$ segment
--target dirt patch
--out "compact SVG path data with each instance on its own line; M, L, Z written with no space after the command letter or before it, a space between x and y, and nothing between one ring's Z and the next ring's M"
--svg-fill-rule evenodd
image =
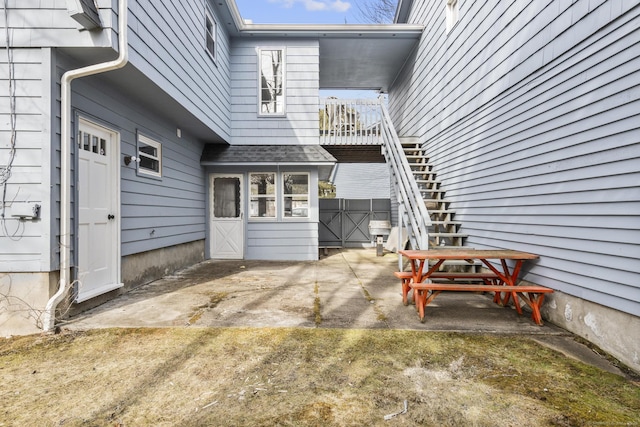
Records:
M187 323L187 325L195 324L206 310L214 308L229 294L226 292L214 292L209 294L209 300L207 303L195 308Z
M155 425L221 425L284 426L346 425L535 426L640 425L640 389L635 382L565 357L526 338L413 331L277 328L191 328L111 329L6 339L0 342L0 373L3 379L0 414L0 425ZM408 411L385 422L385 415L400 412L406 399Z

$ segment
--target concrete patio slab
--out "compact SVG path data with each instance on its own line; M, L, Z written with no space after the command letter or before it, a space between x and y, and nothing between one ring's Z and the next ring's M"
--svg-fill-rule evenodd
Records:
M426 309L426 320L421 324L414 306L403 306L400 283L392 273L398 269L398 256L389 252L379 258L373 249L332 250L318 261L306 262L278 262L235 260L209 260L137 288L102 305L66 320L63 327L73 330L115 327L275 327L389 329L528 335L543 343L547 341L562 352L562 342L567 342L566 352L576 355L575 341L570 333L549 323L538 327L527 313L520 317L512 307L501 307L493 303L490 295L454 292L441 294ZM575 356L584 360L589 353L583 345L583 354ZM602 358L603 368L614 368ZM598 357L588 363L599 362Z

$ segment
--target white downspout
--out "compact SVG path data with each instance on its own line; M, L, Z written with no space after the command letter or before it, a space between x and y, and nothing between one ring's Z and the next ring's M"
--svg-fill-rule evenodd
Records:
M61 188L60 203L60 272L59 289L46 304L43 320L43 329L48 332L55 327L55 309L64 297L70 282L70 209L70 174L71 137L70 133L71 125L71 84L74 79L115 70L124 67L128 60L127 21L128 8L127 0L118 0L118 34L119 56L114 60L66 71L61 78L61 175L60 184Z

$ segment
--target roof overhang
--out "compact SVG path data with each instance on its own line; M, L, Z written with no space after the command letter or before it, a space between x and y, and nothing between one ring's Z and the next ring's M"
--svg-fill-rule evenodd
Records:
M311 166L333 166L337 160L328 152L318 145L238 145L216 144L206 144L201 157L201 165L206 166L298 166L302 165Z
M238 145L216 144L206 144L201 157L201 165L205 166L255 167L265 167L269 168L278 167L317 167L319 180L328 180L337 160L327 151L319 145Z
M245 23L241 17L234 0L217 3L232 37L250 37L261 39L311 38L319 40L320 58L320 89L370 89L386 92L392 84L421 37L424 27L420 25L408 24L259 24Z
M413 0L398 0L398 3L394 19L394 23L407 23L408 16L412 6Z

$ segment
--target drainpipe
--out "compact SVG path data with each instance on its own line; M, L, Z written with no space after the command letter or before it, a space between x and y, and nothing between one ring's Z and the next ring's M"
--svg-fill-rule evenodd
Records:
M61 79L61 168L60 223L60 272L59 289L46 304L43 320L43 329L48 332L55 327L55 310L57 306L63 299L70 283L70 217L71 213L70 200L70 171L71 137L70 133L71 125L71 84L74 79L102 73L118 69L124 67L128 60L127 21L127 15L128 11L127 0L118 0L118 34L119 56L114 60L70 70L64 73Z

